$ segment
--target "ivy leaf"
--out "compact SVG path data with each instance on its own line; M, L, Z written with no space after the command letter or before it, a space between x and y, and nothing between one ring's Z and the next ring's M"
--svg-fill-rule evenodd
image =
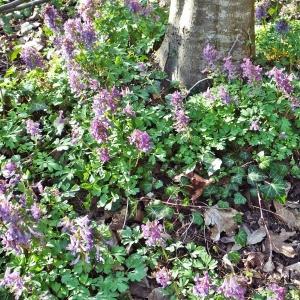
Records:
M200 213L195 211L195 212L192 213L192 217L193 223L199 226L201 226L204 222L204 220L201 214Z
M241 193L235 193L234 198L234 203L237 205L241 205L246 204L247 200Z
M257 183L264 180L264 176L258 171L251 171L250 173L249 171L247 178L247 182L252 185L256 185L256 183Z
M235 237L235 242L239 245L244 246L242 247L246 246L247 242L247 234L245 230L244 229L240 229L238 233Z
M275 199L280 198L286 194L286 184L282 181L277 181L275 182L269 183L263 184L265 185L260 186L260 190L263 194L266 199Z
M208 175L210 176L212 175L221 168L222 162L222 160L218 158L214 159L211 163L211 164L208 169Z

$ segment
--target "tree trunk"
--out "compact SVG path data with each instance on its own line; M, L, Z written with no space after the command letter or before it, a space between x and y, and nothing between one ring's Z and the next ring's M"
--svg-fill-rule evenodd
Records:
M189 88L204 77L202 72L206 66L202 56L202 52L207 43L211 44L224 56L231 55L234 62L238 63L245 57L253 56L254 52L254 0L171 0L168 28L163 42L156 54L157 59L161 68L169 75L170 79L179 81Z

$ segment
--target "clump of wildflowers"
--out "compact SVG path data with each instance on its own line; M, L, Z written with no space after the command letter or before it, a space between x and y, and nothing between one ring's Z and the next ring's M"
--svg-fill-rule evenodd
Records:
M155 275L157 283L163 287L164 288L171 284L172 277L171 276L170 271L166 268L164 267L155 273L156 277Z
M268 296L267 300L285 300L286 290L284 287L281 287L275 283L274 283L270 285L269 284L268 289L271 293L272 291L272 295Z
M63 231L68 233L70 237L70 242L68 246L67 245L67 250L70 250L75 257L77 254L77 257L73 263L77 263L81 256L83 256L86 262L89 262L89 255L94 245L93 239L93 235L88 216L80 217L73 220L69 220L66 216L59 225L63 228Z
M146 244L149 246L153 246L160 245L160 246L164 245L164 240L162 235L163 233L163 226L156 220L152 221L149 221L144 225L141 226L142 230L143 237L146 239Z
M289 30L289 25L287 21L283 19L281 20L279 20L275 25L275 29L278 33L283 34L287 33Z
M27 68L32 70L33 69L38 68L42 68L44 65L42 58L38 52L34 47L27 45L25 45L22 49L21 54L21 58L24 62Z
M100 143L106 142L108 140L109 132L108 130L110 125L109 124L108 120L105 118L97 118L97 117L92 120L90 129L91 133L91 134L96 141Z
M93 104L93 109L95 116L101 116L107 111L115 112L117 108L119 98L120 94L115 87L111 91L105 90L107 89L103 89L94 97Z
M2 173L3 177L7 178L11 178L12 177L16 174L17 168L17 167L16 163L12 162L9 162L5 164L2 170Z
M42 212L39 205L36 203L35 203L31 206L30 211L32 216L35 221L36 219L36 221L40 219L42 215Z
M279 69L276 67L274 67L269 73L268 71L268 75L274 79L277 86L279 90L280 90L287 95L291 95L293 92L292 78L291 74L289 77L283 70L284 69Z
M244 58L243 62L241 65L241 66L243 73L243 77L247 79L249 84L250 82L251 84L255 82L263 80L262 79L262 69L259 65L255 66L249 58Z
M25 284L24 279L20 276L20 272L16 271L11 271L10 267L9 269L8 267L5 272L4 277L0 282L0 286L3 286L10 289L10 291L14 294L15 298L15 299L19 299L25 289Z
M186 130L189 122L189 118L186 114L183 107L183 98L181 94L177 91L175 91L171 96L171 102L173 113L173 117L175 121L175 127L177 131L178 132L182 132Z
M136 114L131 105L128 103L123 110L123 112L126 116L131 117L135 117L136 115Z
M223 70L225 71L229 79L234 79L236 75L236 68L233 63L232 61L232 57L231 56L227 56L229 57L224 58Z
M250 125L250 130L255 131L259 131L260 129L260 125L258 120L253 120Z
M231 98L229 92L224 88L226 87L221 86L219 90L219 94L220 98L224 104L230 104L231 100Z
M26 121L26 128L27 134L29 134L33 139L37 139L41 138L41 131L39 122L34 122L33 120L29 119L27 120Z
M267 18L268 14L268 11L271 5L271 2L269 1L265 1L265 2L261 4L257 7L255 12L256 18L256 19L260 21L266 18Z
M232 298L238 300L244 300L245 298L246 289L238 283L237 277L233 275L231 275L225 278L223 283L218 290L218 292L223 294L225 297Z
M104 163L108 162L110 159L109 150L106 148L102 148L99 152L100 160Z
M85 77L80 67L77 63L75 63L72 61L67 65L68 77L69 84L73 93L78 94L78 95L82 93L82 91L86 89L87 86L84 81Z
M205 272L204 276L200 278L198 274L194 279L195 283L193 290L194 295L198 296L199 297L206 297L209 293L210 285L210 281L209 277L208 272Z
M151 143L151 139L147 132L139 130L140 129L135 129L131 135L130 134L129 140L130 144L134 144L139 151L144 152L149 152L151 149L152 148Z
M95 15L96 9L97 11L97 6L100 5L100 1L94 0L81 0L78 7L78 12L82 18L85 22L91 22L93 19Z
M208 63L209 67L213 68L214 67L218 57L218 53L216 49L211 45L209 43L204 47L203 52L203 59Z
M62 20L57 11L54 7L53 5L47 4L44 11L44 21L46 25L47 26L55 32L60 32L61 28L61 24Z

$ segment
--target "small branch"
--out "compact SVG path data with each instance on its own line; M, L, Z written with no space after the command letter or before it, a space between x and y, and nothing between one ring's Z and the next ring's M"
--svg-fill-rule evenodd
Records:
M129 206L129 199L127 196L126 210L125 217L124 215L124 220L122 228L123 230L126 224L128 214Z
M228 53L228 56L230 56L237 43L239 40L240 35L239 33L236 37L236 38L231 48Z
M199 85L201 83L212 78L208 77L203 79L202 79L195 83L188 91L185 97L184 98L184 99L188 97L193 89Z
M34 0L34 1L26 3L24 3L15 7L2 11L0 10L0 14L6 14L17 11L22 10L26 8L34 7L34 6L50 1L48 0ZM1 9L1 6L0 8Z
M25 2L27 2L27 0L16 0L11 2L7 4L5 4L0 6L0 12L13 8Z

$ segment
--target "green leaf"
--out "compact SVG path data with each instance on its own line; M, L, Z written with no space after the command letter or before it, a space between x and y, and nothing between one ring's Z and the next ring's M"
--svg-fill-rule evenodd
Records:
M228 253L228 258L232 263L237 264L239 263L241 259L241 254L240 256L239 252L235 251L232 251Z
M128 275L129 280L134 281L140 281L146 276L147 272L147 268L143 265L141 266L140 266L127 273Z
M202 213L200 213L196 211L192 213L192 217L193 223L199 226L201 226L204 222L204 220L201 214Z
M264 198L269 199L279 199L286 195L286 186L285 182L281 181L278 181L270 183L263 184L265 185L260 186L260 190L263 194Z
M264 175L262 175L258 170L254 170L249 172L247 178L247 182L252 185L256 185L259 181L260 182L264 180Z
M244 247L245 245L246 247L247 241L247 234L245 230L241 229L240 229L238 233L234 238L236 243Z
M246 204L247 200L241 193L235 193L234 198L234 203L237 205L242 205Z

